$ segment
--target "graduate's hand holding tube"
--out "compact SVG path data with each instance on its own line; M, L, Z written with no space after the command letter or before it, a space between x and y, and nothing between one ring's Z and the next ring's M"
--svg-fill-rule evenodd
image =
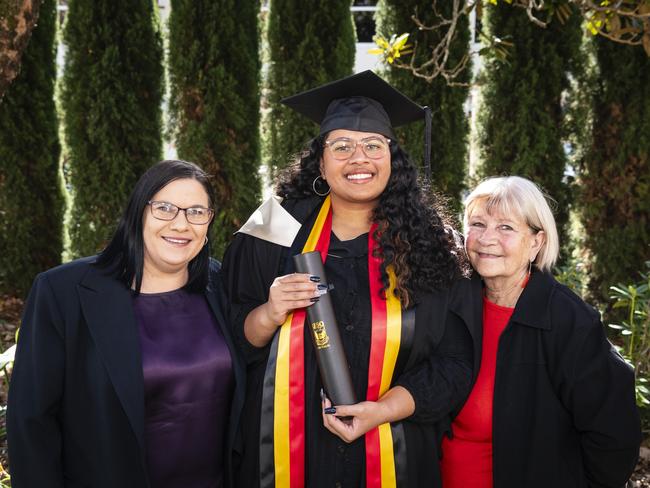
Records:
M333 407L329 399L325 396L322 401L323 411L322 415L324 426L332 433L346 442L350 443L382 424L401 420L413 414L415 410L415 403L410 393L404 387L396 386L387 391L377 402L365 401L352 405L340 405Z
M268 343L279 326L283 324L289 313L296 309L308 307L318 300L321 293L318 288L319 277L303 273L294 273L275 278L269 290L269 297L267 301L250 312L246 318L244 328L246 338L253 346L262 347Z
M288 314L296 309L308 307L318 300L319 295L318 286L319 277L313 276L303 273L294 273L288 275L282 276L275 279L270 288L266 310L269 320L273 322L276 326L282 325L286 319Z

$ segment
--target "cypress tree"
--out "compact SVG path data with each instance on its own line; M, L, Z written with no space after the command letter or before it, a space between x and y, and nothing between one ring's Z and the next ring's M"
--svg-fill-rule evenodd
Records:
M0 207L2 215L0 222L0 287L1 293L25 295L35 274L60 262L62 249L63 190L59 176L59 156L58 125L54 100L54 89L56 74L56 51L54 42L56 30L56 0L44 0L40 10L40 19L22 59L21 72L12 84L0 106Z
M479 172L482 177L509 174L527 177L542 187L558 204L554 212L562 245L566 245L571 192L570 183L565 176L568 160L562 142L566 136L562 98L563 92L569 88L569 73L577 62L581 36L578 16L573 14L565 24L553 17L545 29L535 26L523 10L499 1L497 6L489 5L486 26L490 34L515 44L505 62L492 59L486 61L483 83L483 104L479 114L481 148L483 164Z
M172 122L179 157L195 162L213 176L217 195L217 221L211 239L213 251L220 255L233 232L239 227L258 203L260 191L259 171L260 159L259 124L260 115L258 16L260 3L256 0L173 0L169 22L170 38L169 63L170 69Z
M469 90L467 86L450 86L443 77L438 77L430 83L416 77L409 71L389 66L385 78L398 89L421 105L428 105L432 111L432 141L431 148L432 186L437 190L445 193L449 196L455 210L460 210L460 193L465 188L464 179L467 169L467 149L469 128L468 119L463 108ZM419 30L411 18L416 12L421 21L428 25L435 23L430 0L379 0L377 15L377 31L387 39L393 34L409 33L409 43L418 43L415 65L423 63L431 55L429 46L437 45L442 37L439 32ZM401 142L408 150L414 161L422 163L424 150L423 142L424 132L424 122L417 122L401 128L397 131ZM456 66L469 52L469 40L470 34L467 18L463 17L452 45L449 60L449 67ZM468 64L463 73L454 80L459 84L469 83L471 76L471 68ZM440 13L446 16L451 12L452 2L438 2Z
M338 0L327 2L316 0L270 0L268 38L270 57L270 69L268 81L268 100L270 105L269 124L269 155L272 175L289 162L293 154L301 150L304 145L316 132L316 128L299 115L278 103L282 98L352 74L355 54L355 32L350 8L351 0Z
M76 256L93 254L104 245L114 228L128 196L139 176L161 157L161 103L163 87L162 44L154 2L150 0L75 0L70 2L64 34L66 57L61 96L64 113L66 168L73 197L68 229L71 237L71 255Z
M593 130L592 144L581 166L581 216L585 231L584 240L590 255L589 288L594 297L603 303L607 301L610 284L637 282L640 272L645 271L644 262L650 259L650 62L642 49L618 44L596 37L595 42L598 73L593 100Z

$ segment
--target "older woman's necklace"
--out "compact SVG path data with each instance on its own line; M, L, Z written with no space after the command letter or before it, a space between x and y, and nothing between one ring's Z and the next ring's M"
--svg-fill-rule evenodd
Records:
M505 290L504 291L491 289L485 282L485 295L488 300L493 303L500 306L510 308L514 308L520 296L527 284L530 276L530 269L528 269L520 279L515 282L512 286Z

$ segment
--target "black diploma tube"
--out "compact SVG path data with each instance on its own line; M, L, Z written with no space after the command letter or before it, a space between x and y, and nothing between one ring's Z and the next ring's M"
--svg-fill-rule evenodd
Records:
M333 405L348 405L357 403L353 387L348 364L338 327L331 298L328 292L321 296L320 300L307 308L308 327L310 331L324 388ZM314 251L293 256L296 272L310 274L321 278L320 284L328 285L320 252Z

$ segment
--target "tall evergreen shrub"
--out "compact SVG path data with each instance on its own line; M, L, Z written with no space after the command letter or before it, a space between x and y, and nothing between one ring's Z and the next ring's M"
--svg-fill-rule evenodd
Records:
M260 163L259 123L260 115L258 16L260 3L256 0L173 0L169 23L170 39L169 59L172 125L179 157L195 162L213 176L217 195L217 220L212 237L213 251L220 255L233 232L238 228L257 205L260 193L259 167Z
M10 87L0 106L0 250L0 293L22 296L27 292L35 274L60 262L62 247L63 191L59 174L59 156L58 125L54 99L54 89L56 74L56 50L54 42L56 30L56 0L44 0L40 10L40 17L27 49L23 55L21 72Z
M432 185L435 189L448 195L455 209L460 209L460 193L465 187L464 179L467 169L469 122L463 107L468 95L468 86L450 86L443 77L435 78L431 84L414 76L410 71L389 67L385 74L388 81L419 104L429 106L432 110L432 137L431 151ZM430 0L379 0L377 15L377 31L387 39L393 34L409 33L409 43L418 43L415 64L420 65L431 55L430 46L435 45L441 40L441 34L431 31L420 31L410 17L417 12L418 16L425 24L430 25L440 20L434 17ZM415 161L422 165L424 150L423 142L424 134L424 122L417 122L401 128L397 132L401 142ZM455 40L452 45L449 60L449 66L456 66L469 51L469 41L470 33L466 17L460 23ZM471 68L469 63L465 70L455 81L461 84L470 82ZM441 15L447 15L451 12L452 2L438 2Z
M328 2L317 0L270 0L268 39L271 64L267 85L268 100L270 107L268 134L270 165L272 174L287 165L293 155L302 149L305 143L317 133L316 126L279 103L282 98L352 74L355 54L355 30L350 10L351 0L336 0Z
M565 175L568 162L563 143L566 136L564 123L563 92L569 88L569 73L577 63L581 36L579 16L573 14L565 24L553 17L546 30L534 25L523 10L500 1L496 6L490 5L487 9L486 28L491 34L514 44L506 61L486 60L483 83L483 104L479 114L481 151L483 160L479 175L486 176L509 174L527 177L542 187L557 203L555 215L562 244L566 244L569 210L572 200L570 182Z
M595 298L605 302L609 294L609 286L620 282L634 283L645 269L644 262L650 260L650 62L642 49L618 44L596 37L595 43L598 72L593 99L593 141L581 167L581 209L585 244L590 252L589 287Z
M64 34L66 57L61 96L63 110L66 148L66 168L72 190L73 201L69 217L72 256L92 254L102 247L113 230L128 196L139 176L161 157L161 103L163 88L162 43L154 1L149 0L75 0L70 2Z

